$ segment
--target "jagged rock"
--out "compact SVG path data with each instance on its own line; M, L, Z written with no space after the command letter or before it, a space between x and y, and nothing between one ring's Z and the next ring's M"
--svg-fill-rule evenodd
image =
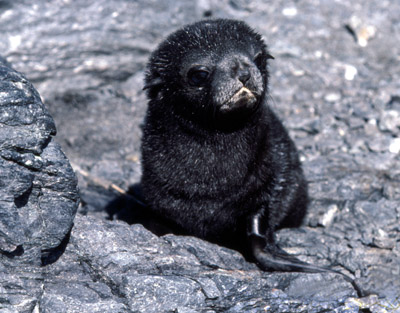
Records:
M1 291L0 306L12 312L31 312L33 307L43 312L192 312L312 312L331 311L338 312L381 311L398 312L400 248L400 169L398 112L400 108L400 45L392 44L400 41L399 27L400 3L391 1L326 1L322 4L312 0L289 3L282 0L272 2L231 0L169 1L86 0L75 2L56 0L50 2L0 1L0 51L15 68L25 73L38 89L57 124L59 142L77 171L82 200L79 212L89 217L78 216L68 244L66 239L47 259L48 265L40 269L36 266L21 267L19 273L2 263L0 285L17 282L13 293ZM236 253L194 238L169 235L159 238L134 222L142 221L142 216L133 214L128 195L121 196L117 190L127 190L140 179L140 126L146 104L142 80L145 63L152 49L169 33L184 24L209 16L243 19L263 34L275 59L271 64L271 105L283 119L300 151L306 175L310 183L311 208L302 228L281 230L278 234L280 246L308 262L331 266L356 278L359 284L374 295L359 300L350 285L337 275L325 276L294 273L263 273ZM376 29L365 48L352 38L358 30L357 25L350 25L353 16ZM1 175L0 188L9 188L9 182L18 187L17 203L22 204L28 184L10 180L8 174ZM10 154L24 171L39 164L33 153L18 158ZM16 254L13 259L2 255L2 261L15 262L22 250L13 250L17 241L8 239L0 244ZM9 232L8 238L26 238L16 229L0 225ZM24 255L36 260L40 258L40 249L34 246ZM20 143L29 147L42 145L29 137L23 137ZM129 226L120 221L105 221L110 218L126 220L136 225ZM31 115L22 113L20 118L29 122Z
M195 238L170 235L158 237L138 224L130 226L123 222L109 221L77 215L70 242L59 261L48 266L40 307L45 308L44 312L73 312L79 308L83 312L109 312L253 312L264 310L267 306L272 312L318 312L327 308L335 308L344 312L346 306L345 300L357 296L351 285L336 275L281 273L272 275L261 271L253 264L246 262L239 253Z
M40 263L40 257L43 252L58 246L70 230L78 205L77 182L75 175L60 147L53 140L56 130L53 120L43 105L37 92L24 76L16 72L4 63L0 63L0 157L1 174L0 203L0 232L1 236L0 251L5 255L20 255L26 262L34 264ZM25 253L32 249L39 250L38 258L25 258Z
M53 120L43 105L37 92L29 81L22 75L13 70L4 60L0 59L0 271L1 293L0 308L8 307L16 312L31 312L40 296L43 277L40 266L63 241L71 229L78 204L77 181L74 173L60 147L53 140L56 130Z

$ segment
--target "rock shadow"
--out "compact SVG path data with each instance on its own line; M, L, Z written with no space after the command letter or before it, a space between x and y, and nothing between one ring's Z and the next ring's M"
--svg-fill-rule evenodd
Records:
M140 224L150 231L159 236L171 233L179 235L184 235L185 233L179 226L157 214L150 210L145 201L142 194L140 183L136 183L128 187L126 193L118 196L108 203L105 209L110 220L122 220L129 224Z

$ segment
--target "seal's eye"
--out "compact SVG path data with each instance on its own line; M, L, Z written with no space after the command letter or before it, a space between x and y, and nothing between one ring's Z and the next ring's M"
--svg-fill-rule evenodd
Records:
M210 72L209 72L208 68L207 68L203 66L195 66L190 69L187 75L189 84L193 86L201 86L205 84L208 80L210 76Z

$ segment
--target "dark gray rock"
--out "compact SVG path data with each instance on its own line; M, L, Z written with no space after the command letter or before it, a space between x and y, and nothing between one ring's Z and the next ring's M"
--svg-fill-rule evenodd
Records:
M357 296L351 285L336 275L285 273L277 273L273 275L258 270L254 264L247 263L239 253L192 237L181 237L173 235L158 237L137 224L130 226L122 222L102 220L78 215L71 236L70 242L60 259L46 268L46 279L44 283L44 291L39 304L46 312L73 312L79 308L84 312L103 312L106 307L108 312L257 312L267 307L274 312L319 312L327 308L336 308L339 312L345 310L347 298Z
M1 297L0 308L10 312L32 312L42 292L43 277L40 266L62 242L70 231L78 205L77 180L67 159L53 139L56 132L54 122L43 105L37 92L26 78L9 67L7 63L0 59L0 274Z
M57 247L69 232L78 206L77 181L74 173L61 149L52 139L56 132L54 122L42 103L39 95L32 85L20 74L16 72L4 63L0 63L0 125L1 129L0 138L0 164L1 168L0 203L1 212L0 217L0 251L5 255L20 254L20 258L31 264L40 264L40 252L38 258L25 258L25 253L32 249L42 252Z
M400 46L393 43L400 42L400 4L395 1L276 1L207 0L195 1L86 1L72 2L57 0L49 2L0 1L0 53L35 84L57 124L58 134L56 138L68 156L78 176L82 200L79 212L89 217L78 216L70 241L60 259L44 268L46 274L21 276L8 267L1 270L1 283L19 279L15 292L2 295L0 305L11 311L11 303L24 303L13 308L14 312L24 312L35 306L44 312L187 312L358 312L363 309L373 312L398 312L400 248L400 154L399 130L400 92ZM134 221L128 196L120 197L118 190L125 190L140 180L140 125L146 105L142 79L145 63L151 50L169 33L182 25L206 16L243 19L259 31L265 38L275 59L271 64L271 104L285 122L300 151L306 175L310 183L311 208L304 224L300 229L285 229L279 232L278 239L282 247L306 261L329 266L355 277L361 286L375 295L359 299L350 285L337 275L326 276L292 273L263 273L235 252L193 238L170 235L159 238L137 225L129 226L117 221L105 221L108 217ZM14 163L15 173L41 167L36 156L42 144L31 136L22 136L19 144L32 152L21 155L7 152L0 162ZM20 205L30 183L10 179L8 174L1 175L1 189L13 187ZM7 230L7 239L1 246L17 254L18 238L30 237L16 229L0 224L0 231ZM32 115L20 109L18 118L29 126ZM0 199L13 206L14 198L8 193ZM32 245L31 258L40 256L40 251ZM40 231L34 228L30 232L36 236ZM19 215L6 217L14 222ZM62 236L47 236L50 241ZM31 236L33 242L39 242L38 237Z

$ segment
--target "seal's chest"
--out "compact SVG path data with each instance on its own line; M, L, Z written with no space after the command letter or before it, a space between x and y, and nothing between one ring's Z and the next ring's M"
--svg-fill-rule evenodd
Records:
M197 141L192 141L182 142L180 147L170 154L174 159L175 167L178 172L182 171L182 179L184 179L189 183L210 188L223 190L242 184L248 174L249 164L252 161L247 150L235 141L227 144L222 140L206 140L201 142Z

